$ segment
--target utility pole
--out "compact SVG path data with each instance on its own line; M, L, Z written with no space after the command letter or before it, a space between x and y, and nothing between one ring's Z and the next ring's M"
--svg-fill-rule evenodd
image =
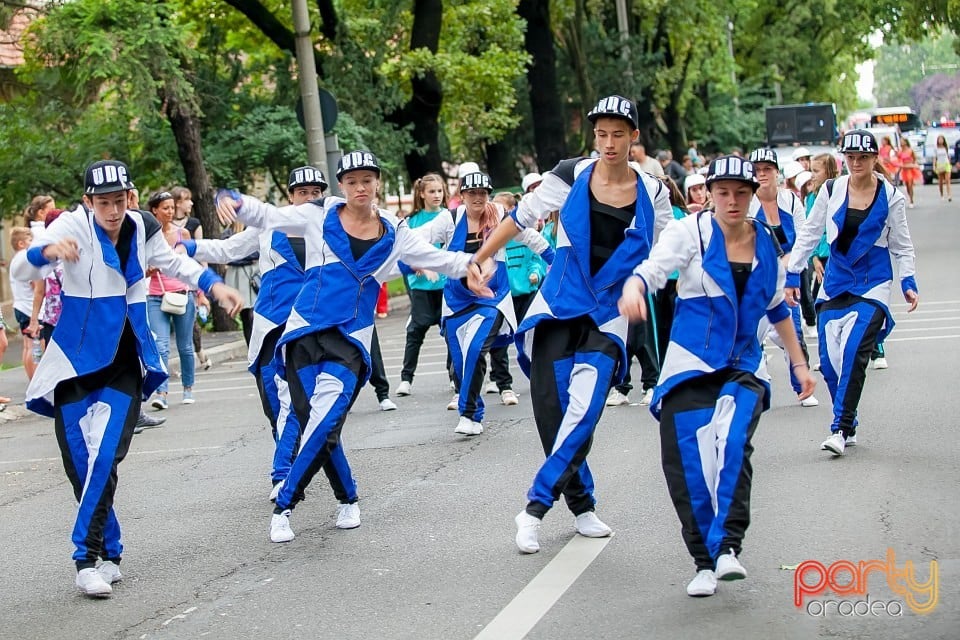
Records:
M299 75L299 81L303 106L305 131L307 136L308 163L322 171L328 182L333 180L328 168L326 148L322 120L322 114L319 97L316 64L311 36L310 20L306 0L293 0L293 19Z
M626 4L626 0L616 0L617 21L621 44L621 58L625 66L623 75L627 80L629 93L634 92L633 79L633 74L628 42L628 18Z

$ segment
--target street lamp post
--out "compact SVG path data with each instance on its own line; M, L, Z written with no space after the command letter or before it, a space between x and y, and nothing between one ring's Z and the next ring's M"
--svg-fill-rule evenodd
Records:
M304 113L304 126L307 136L308 163L322 171L329 182L331 178L327 164L327 157L317 79L316 64L311 36L311 29L306 0L293 0L293 19L299 75L299 81Z

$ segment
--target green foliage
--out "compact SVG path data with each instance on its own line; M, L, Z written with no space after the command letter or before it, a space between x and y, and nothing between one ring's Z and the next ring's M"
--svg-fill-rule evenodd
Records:
M960 67L960 58L956 51L958 38L952 33L942 30L938 32L932 32L930 36L910 43L886 42L877 51L874 73L875 91L879 106L909 105L918 109L910 90L921 81L925 75L940 73L955 75ZM927 113L920 116L928 120L940 114ZM953 105L952 113L960 113L960 105Z

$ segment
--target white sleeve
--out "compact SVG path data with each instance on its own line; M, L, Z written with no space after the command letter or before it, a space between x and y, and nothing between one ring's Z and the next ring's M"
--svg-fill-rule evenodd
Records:
M165 239L163 233L157 233L145 241L145 262L150 265L156 267L166 275L177 279L190 285L191 289L200 288L200 279L207 270L193 259L183 254L174 252Z
M767 307L767 312L775 308L785 300L785 296L784 292L786 276L786 270L783 265L783 261L778 259L776 262L778 271L777 276L777 285L773 297ZM773 241L777 241L775 237Z
M535 227L525 227L514 239L530 248L535 253L539 255L545 251L550 245L548 241L537 231Z
M74 212L66 212L45 229L43 234L35 236L29 248L14 255L9 267L11 280L23 282L28 282L41 279L48 273L51 263L42 257L42 251L46 247L66 239L76 239L88 236L89 232L79 224L77 216Z
M471 254L440 249L434 246L413 230L404 222L400 222L396 230L395 245L398 251L400 260L419 269L427 269L441 273L451 277L458 278L466 276L468 266L472 259Z
M797 229L797 236L790 254L787 271L793 274L798 274L806 268L809 259L824 233L830 196L826 184L821 186L809 215Z
M799 237L799 231L806 222L806 211L801 198L791 193L792 208L791 213L797 237Z
M672 220L666 227L660 235L659 241L653 247L648 258L635 268L634 273L644 280L648 292L652 293L662 288L666 283L671 273L678 270L683 271L690 263L692 259L699 249L699 240L693 235L694 230L698 230L699 216L694 215L682 220ZM696 218L691 222L686 222L691 218Z
M444 210L428 223L410 230L426 240L430 244L437 244L448 245L453 235L455 228L452 212Z
M196 261L218 264L225 264L243 259L259 250L259 241L261 230L254 227L249 227L224 240L214 239L204 239L196 240L196 251L193 257Z
M307 203L297 206L291 205L280 208L260 201L250 196L244 195L242 199L242 204L237 213L237 217L248 226L264 230L277 230L296 236L304 236L309 218L323 218L323 208L313 203Z
M657 239L662 231L666 228L668 224L674 220L672 205L670 201L669 190L663 183L658 180L659 186L658 190L655 195L653 204L655 216L654 234L654 238Z
M547 217L551 212L560 210L571 188L568 184L551 172L547 172L539 186L532 192L523 196L520 201L516 213L516 220L524 227L535 227L539 220Z
M905 200L902 196L897 198L889 209L887 221L888 229L887 241L889 251L896 261L899 278L902 280L909 277L915 276L915 252L908 226L905 204Z

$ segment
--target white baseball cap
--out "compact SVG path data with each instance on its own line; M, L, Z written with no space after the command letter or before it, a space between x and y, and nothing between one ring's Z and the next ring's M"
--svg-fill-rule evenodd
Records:
M465 162L460 164L458 170L458 177L461 178L468 174L475 173L481 173L481 170L478 164L474 162Z
M811 156L811 153L809 149L805 147L799 147L793 151L792 156L792 160L796 161L802 158Z
M798 162L794 160L791 160L784 165L783 172L784 178L788 180L797 176L804 171L803 166Z
M803 187L813 176L812 172L808 171L803 171L795 177L795 184L798 190L803 188Z
M527 193L531 187L541 182L543 178L540 173L533 172L525 175L522 179L521 185L523 193Z
M688 191L691 187L699 185L706 185L706 178L703 174L697 173L687 175L684 181L684 191Z

